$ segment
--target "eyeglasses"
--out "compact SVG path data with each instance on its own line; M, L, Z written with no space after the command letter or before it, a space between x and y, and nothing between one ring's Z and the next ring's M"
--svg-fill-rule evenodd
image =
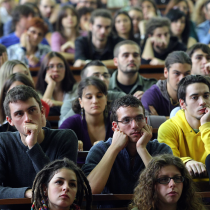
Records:
M157 179L157 182L161 184L168 184L171 180L172 179L173 179L175 183L180 183L184 182L184 177L182 176L176 176L172 177L164 177Z
M118 121L116 122L121 122L123 124L130 124L134 119L136 123L140 123L144 121L145 118L142 116L138 116L136 117L132 117L134 118L127 117L121 120L122 121Z
M104 74L98 73L94 73L92 76L100 78L100 77L104 77L105 79L109 79L110 78L110 74L108 73L102 73Z
M55 68L56 66L58 70L59 68L59 70L64 68L64 65L63 64L59 64L55 65L52 64L46 67L47 70L51 70Z

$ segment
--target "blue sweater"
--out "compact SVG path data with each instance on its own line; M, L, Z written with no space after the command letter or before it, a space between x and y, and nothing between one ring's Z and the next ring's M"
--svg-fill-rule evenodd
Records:
M102 193L103 194L113 193L114 194L132 194L136 183L139 177L140 172L146 167L137 152L135 159L135 163L132 169L130 162L130 157L125 147L123 150L121 150L117 156L110 173L110 175L106 185ZM112 138L110 138L105 142L101 142L93 146L90 150L85 163L82 168L82 169L87 177L90 173L97 165L103 157L112 142ZM167 153L172 154L171 148L165 144L161 143L159 144L157 140L153 140L148 142L147 147L148 152L153 156L159 154Z

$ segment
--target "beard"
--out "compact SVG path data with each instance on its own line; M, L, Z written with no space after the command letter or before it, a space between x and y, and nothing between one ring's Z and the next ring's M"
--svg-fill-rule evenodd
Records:
M138 68L135 63L134 65L137 67L135 69L127 69L130 67L128 66L129 64L125 67L127 68L121 68L123 67L119 64L118 63L119 68L121 71L123 73L127 75L129 75L134 76L137 72L138 74L139 69L139 65Z

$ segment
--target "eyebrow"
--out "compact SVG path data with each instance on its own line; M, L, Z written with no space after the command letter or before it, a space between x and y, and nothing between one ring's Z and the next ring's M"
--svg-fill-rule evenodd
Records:
M189 96L191 97L192 96L196 96L200 94L197 93L194 93ZM206 92L203 94L210 94L210 92Z
M63 180L65 180L65 178L61 177L55 177ZM76 180L72 179L68 181L75 181L76 183Z
M123 116L122 119L127 118L131 118L133 117L127 116ZM142 114L140 114L134 117L140 117L140 116L144 117L144 115Z
M191 70L189 70L183 73L180 72L179 70L173 70L173 72L177 72L178 73L185 74L191 72Z
M25 110L28 110L32 108L36 108L38 107L34 105L32 106L31 106ZM14 112L14 114L20 112L24 110L18 110Z

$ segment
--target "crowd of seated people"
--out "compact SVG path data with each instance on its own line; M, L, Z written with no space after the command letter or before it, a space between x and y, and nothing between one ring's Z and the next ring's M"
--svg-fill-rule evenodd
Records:
M72 209L77 210L82 206L83 198L86 197L86 210L91 209L92 194L133 194L133 199L130 205L126 202L119 204L100 204L101 208L126 207L133 210L150 209L172 210L179 209L205 210L196 193L193 178L208 178L210 169L210 53L210 0L170 0L163 11L157 4L158 0L68 0L20 0L3 0L0 5L0 177L0 199L19 198L32 198L32 210L45 209ZM157 79L150 71L151 78L141 76L142 66L154 72L158 64L162 69L162 77ZM148 119L157 119L168 118L170 114L174 116L157 126L157 139L153 135L153 131ZM50 125L48 116L56 116L60 118ZM79 79L74 74L77 69L80 74ZM122 5L116 8L112 5ZM110 72L109 67L115 68ZM23 206L23 210L29 207Z

